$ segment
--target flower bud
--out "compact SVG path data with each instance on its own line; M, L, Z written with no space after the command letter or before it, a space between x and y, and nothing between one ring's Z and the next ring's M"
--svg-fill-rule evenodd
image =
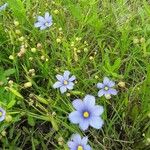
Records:
M27 88L32 87L32 83L30 82L28 82L24 84L24 88Z
M121 81L118 83L118 85L119 87L124 88L125 88L125 82Z

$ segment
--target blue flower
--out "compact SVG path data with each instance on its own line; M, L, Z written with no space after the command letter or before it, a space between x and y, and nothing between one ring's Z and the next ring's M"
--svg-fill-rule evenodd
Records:
M40 30L43 30L50 27L52 24L52 16L48 14L50 13L46 12L44 17L40 16L38 16L38 22L37 22L33 25L38 28L40 28Z
M4 109L0 108L0 122L1 122L5 119L6 113Z
M110 94L111 95L117 95L117 93L118 93L116 89L112 88L115 86L115 82L111 81L108 77L104 77L103 83L99 83L97 84L97 88L99 88L100 89L98 93L99 98L100 97L104 95L106 98L111 98Z
M63 93L67 91L67 89L72 90L74 86L74 83L73 82L76 78L74 75L69 78L70 72L69 71L65 71L62 77L62 75L56 75L56 77L58 80L53 86L53 88L60 88L61 93Z
M72 123L77 124L79 124L79 127L83 130L87 130L89 126L92 126L93 128L100 129L102 126L104 122L103 121L100 116L103 112L104 111L103 107L99 105L95 105L95 97L91 95L86 95L84 99L83 100L83 101L79 99L77 99L72 102L73 106L73 107L77 110L69 114L69 119Z
M8 3L3 4L5 5L0 6L0 11L5 10L8 5Z
M75 135L72 135L71 141L68 142L68 146L70 150L92 150L92 148L87 144L88 140L88 138L86 137L80 138L82 137L78 134L73 134Z

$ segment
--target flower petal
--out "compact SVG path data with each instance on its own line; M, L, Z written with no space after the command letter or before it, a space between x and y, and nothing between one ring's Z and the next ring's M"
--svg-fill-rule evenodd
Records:
M110 80L107 85L107 86L111 88L111 87L115 86L115 82L114 82Z
M69 80L70 81L74 81L76 78L74 75L70 77Z
M81 144L86 145L88 141L88 137L83 137L81 141Z
M89 106L94 106L95 104L95 97L91 95L86 95L84 99L83 98L84 103L88 105Z
M72 82L68 82L70 83L66 86L69 90L73 89L74 85L74 83Z
M118 91L116 89L110 88L108 92L110 93L108 94L117 95Z
M84 131L88 129L89 125L89 121L87 120L81 120L79 124L79 127Z
M80 117L81 119L80 113L77 111L75 111L69 114L69 118L70 122L74 123L75 124L79 123L80 121Z
M81 99L77 99L72 102L73 106L76 110L81 110L83 106L83 101Z
M64 86L60 87L60 89L61 93L65 93L67 90L68 89Z
M105 92L102 88L100 91L99 89L98 96L100 97L104 95L105 93Z
M45 16L46 21L49 17L49 12L46 12L45 15Z
M104 111L104 110L103 106L97 105L95 106L94 106L92 111L93 115L98 116L100 116Z
M45 23L45 21L44 17L40 16L38 16L38 21L44 23Z
M102 83L98 83L97 86L97 88L104 88L105 85Z
M70 140L67 144L70 149L76 146L77 145L73 142L71 141Z
M69 73L69 71L65 71L64 74L65 75L63 75L65 80L69 80L70 71Z
M61 75L57 74L56 77L60 82L63 82L64 81L64 77Z
M43 25L40 27L40 30L43 30L47 28L47 26Z
M41 22L37 22L33 25L36 27L41 27L43 24Z
M86 145L85 148L87 150L92 150L92 148L88 145Z
M58 88L62 86L62 83L58 81L53 85L53 88Z
M73 134L71 138L74 142L79 143L81 142L81 136L78 134Z
M90 120L90 125L94 128L98 129L102 128L102 127L104 123L104 122L101 118L96 116L97 117L92 117Z
M108 77L104 77L103 83L106 85L108 84L110 80L109 79Z

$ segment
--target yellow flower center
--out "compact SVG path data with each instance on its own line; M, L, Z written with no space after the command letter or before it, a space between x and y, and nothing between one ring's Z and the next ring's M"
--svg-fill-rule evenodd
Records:
M106 86L104 89L107 91L109 88Z
M2 116L2 112L0 112L0 118Z
M64 80L64 85L67 85L68 83L68 81Z
M46 22L45 25L46 26L50 25Z
M83 150L83 147L80 145L79 145L77 150Z
M88 118L89 116L89 111L88 113L87 111L83 113L84 118Z

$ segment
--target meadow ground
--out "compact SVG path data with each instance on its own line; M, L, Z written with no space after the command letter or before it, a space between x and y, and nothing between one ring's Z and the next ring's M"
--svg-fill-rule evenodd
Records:
M113 1L105 0L25 0L0 0L1 7L5 2L9 3L5 9L0 10L0 106L6 113L4 120L0 122L0 149L5 150L68 150L67 142L69 141L72 134L77 133L83 137L88 135L88 144L95 150L150 150L150 37L150 1L142 0L115 0ZM69 121L68 116L74 109L72 105L72 101L78 98L82 99L88 94L95 96L97 105L101 105L105 108L101 117L105 121L101 129L96 129L91 127L84 132L80 129L78 124L74 124ZM55 75L64 73L65 70L69 70L76 78L75 84L73 90L69 90L62 94L59 89L54 89L53 85L57 80ZM105 97L105 96L98 97L99 90L96 86L98 82L102 82L104 77L107 77L116 83L114 88L118 91L117 95ZM45 30L41 30L34 26L38 16L44 16L47 11L52 15L52 25ZM0 109L0 119L3 113ZM80 146L77 150L83 150Z

